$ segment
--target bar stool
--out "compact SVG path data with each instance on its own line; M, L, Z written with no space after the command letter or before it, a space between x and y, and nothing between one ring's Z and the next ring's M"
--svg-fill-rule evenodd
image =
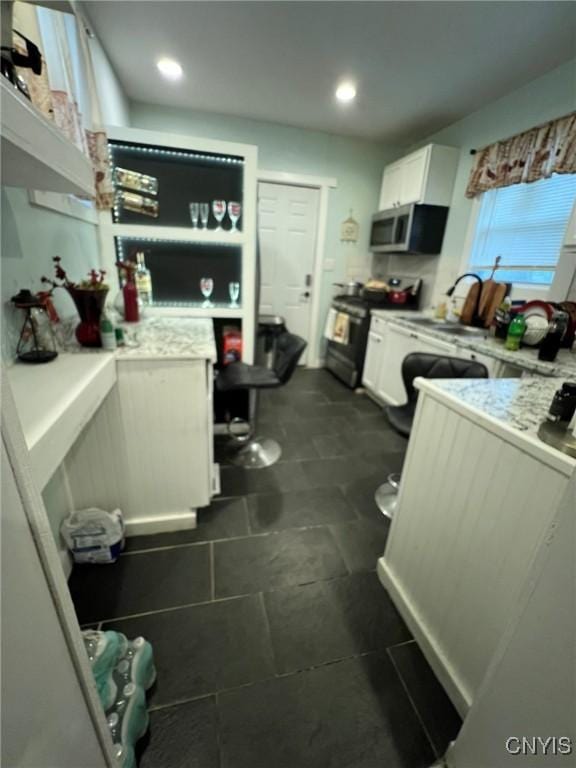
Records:
M236 445L241 444L240 448L230 459L232 464L249 469L256 469L270 466L280 459L282 451L280 444L271 438L254 438L257 416L257 395L259 390L281 387L290 380L307 345L306 341L294 334L285 331L276 338L276 353L272 369L258 365L250 365L240 362L235 362L228 365L217 376L215 384L218 391L225 392L249 390L249 412L250 432L240 440L236 439Z

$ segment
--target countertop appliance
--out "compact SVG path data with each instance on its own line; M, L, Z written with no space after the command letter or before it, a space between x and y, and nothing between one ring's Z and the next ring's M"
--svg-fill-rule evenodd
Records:
M391 253L438 254L441 250L449 207L429 205L413 204L398 207L376 213L372 218L370 241L370 248L372 252Z
M400 304L389 299L383 301L381 297L376 301L370 298L345 296L337 296L332 300L331 307L337 312L348 316L349 329L347 343L328 340L325 367L346 385L353 389L361 385L370 324L370 309L403 310L418 310L422 280L409 277L391 277L386 279L392 290L386 295L407 293L407 300Z

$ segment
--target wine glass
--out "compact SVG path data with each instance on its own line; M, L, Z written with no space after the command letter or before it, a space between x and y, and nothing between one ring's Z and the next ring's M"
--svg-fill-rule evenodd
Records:
M213 291L214 286L214 282L212 278L206 277L202 277L200 281L200 286L201 292L205 299L202 305L203 308L213 307L213 303L210 301L210 297Z
M228 201L228 215L232 223L232 227L230 231L238 231L236 224L241 215L242 206L239 202L233 201Z
M197 228L198 224L199 214L199 203L195 202L189 204L190 216L193 228Z
M208 203L199 203L200 220L203 228L206 230L209 216L209 207Z
M231 302L230 306L234 308L238 307L238 300L240 293L240 282L230 282L228 285L229 294Z
M214 200L212 203L212 211L213 215L217 222L216 230L222 230L221 224L226 212L226 202L223 200Z

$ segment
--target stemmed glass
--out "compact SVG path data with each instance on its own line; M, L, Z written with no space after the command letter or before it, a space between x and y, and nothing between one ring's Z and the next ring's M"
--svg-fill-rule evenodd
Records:
M189 206L190 216L193 228L197 228L198 224L199 212L199 203L195 202L196 203L190 203Z
M236 224L241 215L242 206L239 202L229 201L228 204L228 214L230 219L232 223L232 227L230 231L238 231Z
M230 282L228 286L230 299L231 300L230 307L235 308L239 307L238 300L240 293L240 282Z
M202 227L206 230L209 216L209 207L208 203L199 203L200 219Z
M212 302L210 301L210 297L212 294L214 286L214 282L212 278L206 277L202 277L200 281L200 286L201 292L205 299L202 305L203 308L208 308L214 306Z
M221 224L226 212L226 202L223 200L214 200L212 203L212 212L217 222L216 230L222 230Z

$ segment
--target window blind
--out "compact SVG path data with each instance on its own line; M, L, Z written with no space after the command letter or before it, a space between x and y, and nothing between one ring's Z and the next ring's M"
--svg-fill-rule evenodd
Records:
M576 196L576 174L561 174L529 184L520 184L488 191L482 195L469 265L471 271L477 272L482 278L488 277L495 259L499 254L502 258L496 277L500 281L533 285L548 285L552 283L566 228Z

